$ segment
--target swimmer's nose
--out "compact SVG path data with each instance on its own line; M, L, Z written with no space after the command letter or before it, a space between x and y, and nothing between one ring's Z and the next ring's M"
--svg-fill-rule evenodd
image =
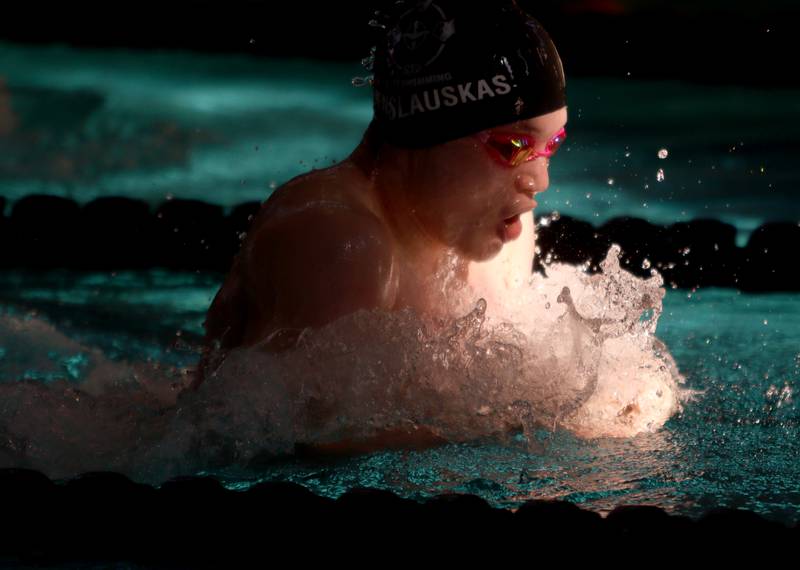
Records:
M536 176L530 173L519 174L516 178L515 183L517 190L532 198L533 198L535 194L543 191L547 188L549 181L547 170L545 169Z

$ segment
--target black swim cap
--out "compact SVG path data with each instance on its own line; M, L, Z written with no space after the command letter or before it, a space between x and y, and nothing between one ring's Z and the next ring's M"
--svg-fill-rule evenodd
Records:
M566 106L565 80L560 57L550 37L541 25L517 6L515 0L399 0L382 23L382 34L375 51L373 72L374 126L383 139L396 146L412 148L427 147L475 133L488 128L549 113Z

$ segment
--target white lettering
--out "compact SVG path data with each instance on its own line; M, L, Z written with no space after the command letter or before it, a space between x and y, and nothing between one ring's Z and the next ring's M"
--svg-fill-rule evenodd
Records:
M444 102L445 106L451 107L458 104L458 99L455 94L455 88L452 86L446 86L441 89L441 92L445 100Z
M450 107L463 103L482 100L486 97L493 97L510 93L512 89L505 75L499 74L491 78L491 83L485 79L481 79L476 82L477 95L471 91L473 82L445 86L438 89L432 89L404 96L387 96L376 90L376 97L377 105L390 120L408 117L420 113L436 110L443 106Z
M438 109L441 104L439 97L439 90L433 90L432 92L426 91L423 93L423 97L425 105L427 109L432 111ZM429 92L435 97L435 107L429 100Z
M411 99L411 114L414 114L416 112L424 112L425 109L417 94L412 94Z
M398 118L404 118L411 115L412 114L408 112L404 113L404 111L402 103L403 103L402 98L399 98L398 103Z
M477 96L478 100L482 100L486 94L490 96L490 97L494 97L494 93L488 84L486 80L482 79L477 82Z
M470 81L465 84L458 84L457 87L459 94L462 103L466 103L468 100L472 101L476 101L475 97L469 92L469 90L472 84Z
M506 81L506 77L503 75L497 75L492 78L492 82L497 89L495 92L496 95L504 95L510 92L511 88Z

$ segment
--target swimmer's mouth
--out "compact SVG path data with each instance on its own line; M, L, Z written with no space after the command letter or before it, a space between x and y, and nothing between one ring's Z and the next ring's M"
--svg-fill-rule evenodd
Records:
M504 224L508 225L512 224L518 220L522 214L529 212L535 208L538 205L536 201L532 201L531 204L522 209L518 209L516 213L508 217L503 219Z

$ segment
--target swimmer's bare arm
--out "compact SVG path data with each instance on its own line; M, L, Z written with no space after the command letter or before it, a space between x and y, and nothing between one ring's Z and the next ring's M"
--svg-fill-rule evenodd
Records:
M391 237L380 221L370 213L357 211L349 207L334 205L319 205L304 210L283 215L278 213L254 235L248 259L247 279L250 291L269 308L270 320L265 330L272 331L277 329L300 330L306 327L318 327L361 309L392 309L397 293L397 275Z

